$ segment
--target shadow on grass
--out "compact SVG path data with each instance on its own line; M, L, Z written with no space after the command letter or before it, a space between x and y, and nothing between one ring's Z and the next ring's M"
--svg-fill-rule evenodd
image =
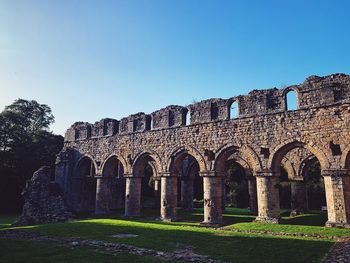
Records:
M17 240L0 240L0 262L4 263L23 262L44 262L42 263L51 262L75 262L90 263L100 262L98 263L107 262L105 263L111 262L126 263L133 262L138 263L157 262L161 263L165 262L169 263L169 261L162 260L151 256L140 256L122 253L114 253L114 255L99 252L95 250L87 248L71 248L58 245L54 243L46 242L25 241Z
M324 226L327 220L327 213L319 211L310 211L307 213L295 216L290 217L290 210L282 210L281 217L281 225L294 225L317 226ZM232 225L239 223L244 223L253 222L257 216L253 214L247 209L233 208L226 208L223 214L223 226ZM203 220L204 215L203 208L196 208L191 211L186 211L178 208L177 215L177 220L176 224L193 225L199 225ZM159 221L160 216L159 209L151 208L145 208L141 210L142 216L138 218L133 218L134 221L147 222L152 222L160 224L175 224L173 223L163 222ZM123 219L123 210L117 210L108 215L107 218L116 219ZM80 219L102 218L106 218L106 215L86 215L80 215Z
M177 247L185 245L194 247L196 252L207 255L214 258L226 261L241 262L275 262L319 262L332 244L330 241L322 241L312 240L290 237L277 237L227 232L211 229L173 225L157 224L151 223L135 222L124 220L95 219L67 223L33 226L30 230L38 231L43 234L85 238L109 241L134 245L140 247L149 248L166 251L174 251ZM135 234L139 237L131 238L111 238L115 234Z
M295 216L291 217L289 216L289 212L286 212L281 214L282 218L281 220L281 224L291 225L295 225L316 226L324 226L327 220L327 213L319 211L309 211L309 212Z

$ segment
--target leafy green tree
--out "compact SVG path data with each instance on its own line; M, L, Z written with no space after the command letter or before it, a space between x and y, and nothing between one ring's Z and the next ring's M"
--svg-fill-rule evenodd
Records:
M40 104L33 100L18 99L12 104L6 107L0 114L0 211L18 211L22 205L21 192L25 185L25 183L40 166L46 165L53 166L56 155L63 146L63 136L56 135L49 131L49 126L54 122L54 118L48 105Z

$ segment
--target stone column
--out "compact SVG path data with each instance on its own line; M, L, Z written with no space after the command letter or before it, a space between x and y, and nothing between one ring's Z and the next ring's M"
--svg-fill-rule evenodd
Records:
M111 193L110 184L109 186L110 179L109 177L105 177L98 175L99 176L95 176L96 180L96 195L95 210L95 214L106 214L110 213L110 205Z
M279 177L275 174L271 172L259 172L256 176L257 189L258 211L258 216L255 221L261 221L271 223L279 223L280 217L279 189Z
M154 189L155 201L155 205L156 207L154 208L160 208L161 189L161 178L157 177L154 180Z
M194 178L190 176L183 176L181 179L181 199L182 205L184 210L188 211L192 211L193 209L194 187L193 189Z
M126 178L126 185L125 206L125 216L128 217L135 217L140 216L141 198L141 183L142 177L138 177L131 175L124 175Z
M291 181L291 207L292 211L291 212L291 216L301 214L307 211L308 209L307 193L306 184L303 178L296 178Z
M161 219L165 221L172 221L176 220L177 194L177 176L173 174L168 173L165 173L161 174Z
M257 189L256 178L254 177L249 177L247 181L248 183L249 200L249 204L250 210L252 213L256 215L258 212L257 194Z
M324 178L326 196L328 217L328 221L326 222L326 226L331 227L350 227L350 178L348 170L342 170L322 170L322 174Z
M201 224L212 226L217 226L222 224L222 193L223 195L222 188L222 177L216 176L215 172L210 172L206 173L202 173L199 175L203 177L204 202L204 220Z

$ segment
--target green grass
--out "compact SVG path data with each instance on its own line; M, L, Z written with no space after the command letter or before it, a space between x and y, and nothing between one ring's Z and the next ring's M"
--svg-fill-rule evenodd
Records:
M293 233L299 233L319 235L327 237L339 237L350 236L350 229L333 228L329 228L316 226L297 225L275 224L253 223L238 223L233 225L227 226L224 228L229 229L249 230L266 231L276 232Z
M265 224L251 222L256 218L248 211L243 209L229 208L225 210L224 219L227 228L261 230L276 232L296 233L297 232L319 234L331 238L321 240L309 237L275 236L264 234L243 233L199 227L203 217L203 209L197 209L192 213L179 211L179 222L164 222L153 220L158 216L158 211L150 209L144 211L144 217L132 220L125 220L120 217L119 212L113 215L108 219L95 217L63 223L25 227L27 231L37 231L45 235L72 237L79 237L85 239L94 239L127 244L164 251L173 251L180 246L186 245L194 247L196 252L221 260L237 262L320 262L321 258L325 255L333 243L332 236L349 236L349 230L345 229L327 228L319 226L324 224L325 219L324 214L316 212L295 217L283 216L281 225ZM113 238L112 234L137 234L139 237L129 238ZM61 262L55 260L51 262ZM313 224L308 226L305 224Z
M61 246L51 243L36 242L30 241L0 240L0 262L4 263L29 262L43 263L50 262L60 262L64 263L69 262L95 263L96 262L126 262L124 263L135 262L139 263L154 262L158 263L165 262L169 262L154 257L146 256L142 256L142 257L134 255L122 253L115 253L115 255L107 254L95 251L95 250L87 248L72 248Z
M320 241L311 239L303 238L277 237L238 233L226 231L188 226L184 226L154 223L134 222L133 221L110 219L91 219L66 223L36 226L26 228L29 230L34 230L46 235L87 238L129 244L140 247L151 248L164 251L173 251L180 245L190 245L195 247L195 251L221 260L237 262L256 262L256 258L261 262L318 262L333 243L330 241ZM112 234L127 233L140 235L135 238L122 238L118 239L111 237ZM304 251L301 255L294 251Z
M224 228L229 229L250 230L265 231L277 232L292 233L302 233L307 234L320 235L328 237L339 237L350 236L350 230L341 228L328 228L323 226L327 220L327 214L323 212L317 211L310 211L309 213L296 216L292 217L289 216L289 211L282 213L281 224L269 224L250 222L251 223L241 222L229 225Z

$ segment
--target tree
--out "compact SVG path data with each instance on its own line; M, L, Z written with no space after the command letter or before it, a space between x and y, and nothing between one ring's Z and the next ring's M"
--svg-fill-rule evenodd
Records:
M63 136L56 135L49 131L49 126L54 122L54 118L48 105L40 104L34 100L28 101L29 100L18 99L12 104L5 107L4 111L0 113L0 206L0 210L11 211L15 211L20 209L22 205L21 195L20 194L26 182L32 175L34 171L44 165L54 166L56 154L59 152L63 145Z

